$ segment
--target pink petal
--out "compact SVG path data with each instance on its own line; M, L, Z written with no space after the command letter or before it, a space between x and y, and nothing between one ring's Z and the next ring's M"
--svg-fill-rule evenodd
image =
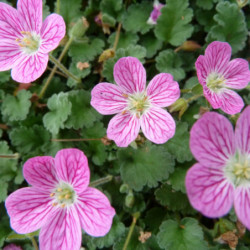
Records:
M147 88L147 94L151 103L160 107L166 107L172 104L180 97L180 93L179 84L175 81L173 80L173 76L170 74L166 73L162 73L157 75L150 81L150 82Z
M37 79L43 74L47 66L48 60L48 55L44 54L37 52L39 53L29 56L22 55L22 59L19 64L14 66L11 72L12 77L15 81L23 83L29 83L36 80Z
M234 194L234 206L236 214L238 218L244 226L246 226L249 231L250 229L250 191L249 187L245 187L241 186L243 187L237 187Z
M199 211L206 216L212 218L220 217L228 213L232 206L233 202L233 196L234 188L225 178L222 170L218 168L216 169L207 167L198 163L189 169L187 173L185 183L188 197L191 204L195 209Z
M199 56L195 64L199 81L203 86L206 85L206 79L208 75L212 72L223 73L229 62L231 55L231 47L228 43L215 41L208 45L208 46L205 51L205 56Z
M161 108L155 107L151 107L150 110L143 114L140 120L141 128L144 134L147 138L149 140L155 143L160 144L164 143L175 135L175 122L171 115L165 110Z
M51 220L47 221L47 224L43 226L40 232L39 238L40 246L40 250L79 250L81 246L81 241L82 235L80 223L78 215L76 210L74 206L71 206L70 209L60 209Z
M29 187L27 188L22 188L9 195L5 203L6 208L8 213L10 217L11 227L18 233L23 234L30 233L37 230L43 226L46 222L53 214L56 208L52 206L51 197L50 199L49 193L37 188Z
M250 154L250 106L247 106L242 113L238 119L235 130L236 144L237 148L240 149L241 153L243 154L245 153Z
M240 58L238 58L229 62L225 72L224 73L224 77L226 80L226 85L231 88L236 89L241 89L246 87L250 81L250 76L249 65L248 61Z
M140 128L140 124L139 120L136 116L131 114L128 112L124 114L120 113L114 116L110 121L108 125L107 133L107 137L112 140L114 140L118 147L127 147L131 142L135 140L139 133Z
M69 149L63 149L57 152L57 153L55 157L55 165L58 177L60 179L66 182L71 184L76 192L83 192L87 187L89 183L90 175L90 173L88 165L88 161L86 157L83 152L77 149L73 148Z
M47 53L55 49L59 44L61 40L65 35L66 29L65 23L63 19L60 15L55 14L51 14L44 20L41 31L42 43L40 47L40 49L43 53Z
M24 31L33 31L39 34L42 26L42 1L40 0L18 0L17 3L17 9L22 18L22 24L24 28L23 32Z
M136 92L140 92L144 91L146 83L146 72L143 66L139 60L137 58L133 57L123 57L117 61L114 67L114 78L116 83L126 92L131 94Z
M78 198L78 202L76 206L80 220L81 226L86 233L92 236L97 237L103 236L108 233L111 227L113 218L115 214L115 210L111 206L109 201L107 197L103 193L98 190L94 188L87 188Z
M56 174L54 159L53 157L48 156L38 157L31 158L25 162L24 166L23 167L23 175L27 182L31 185L40 189L45 190L51 190L55 188L58 182Z
M221 110L228 114L233 115L240 112L244 106L244 104L243 100L240 95L239 95L235 92L232 90L228 89L224 89L220 96L221 100L221 107L219 108L223 109Z
M100 83L95 86L91 92L92 99L91 100L91 105L100 113L104 115L116 114L116 113L120 112L126 108L127 104L126 97L122 96L123 92L122 92L120 87L116 85L109 83Z
M190 147L191 151L196 159L201 163L206 166L215 167L219 166L223 166L229 157L235 153L235 144L234 133L232 125L225 117L217 113L213 112L208 112L203 115L193 126L190 132Z

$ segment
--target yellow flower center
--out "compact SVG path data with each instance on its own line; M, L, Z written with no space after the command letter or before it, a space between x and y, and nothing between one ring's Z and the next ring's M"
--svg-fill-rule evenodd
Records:
M207 87L214 92L218 92L221 88L225 87L225 80L223 76L217 73L210 73L207 78L206 81Z
M36 52L39 49L41 41L40 36L35 33L32 32L22 31L21 30L22 38L17 38L16 40L23 51L27 54L32 54Z

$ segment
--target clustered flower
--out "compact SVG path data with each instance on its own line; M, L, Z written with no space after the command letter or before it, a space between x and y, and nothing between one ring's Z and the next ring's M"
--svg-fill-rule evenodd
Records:
M23 171L24 178L32 186L20 189L10 194L5 203L10 219L11 226L17 233L25 234L40 230L39 237L40 250L66 249L79 250L81 245L82 229L91 236L103 236L109 232L115 212L107 197L97 189L89 186L90 174L87 158L81 150L71 148L58 151L55 157L47 156L38 156L30 159L24 164ZM228 213L233 205L240 221L250 230L250 105L242 113L239 118L234 132L231 124L223 115L213 112L206 112L193 126L190 133L190 148L198 163L191 167L187 174L185 183L188 197L192 206L206 216L213 218L220 217ZM170 73L161 73L157 75L146 85L146 72L142 64L136 57L123 57L117 61L114 67L114 79L116 84L104 82L97 84L92 91L91 105L100 113L104 115L116 115L110 120L107 131L107 137L112 140L120 147L126 147L135 140L141 130L147 139L158 144L166 143L175 133L175 122L171 115L164 108L174 103L180 96L180 89L178 84ZM48 62L49 52L55 49L65 34L65 24L63 18L56 14L51 14L42 23L42 0L17 0L17 10L5 3L0 2L0 71L12 69L11 74L15 81L26 83L32 82L41 76L45 70ZM226 113L232 115L240 112L244 106L243 99L231 89L244 89L250 81L250 73L247 61L239 58L230 61L231 49L229 43L216 41L208 45L204 55L199 56L195 64L197 71L198 80L203 87L205 97L214 109L220 109ZM155 25L164 5L156 1L148 22ZM20 246L10 245L4 249L20 249Z

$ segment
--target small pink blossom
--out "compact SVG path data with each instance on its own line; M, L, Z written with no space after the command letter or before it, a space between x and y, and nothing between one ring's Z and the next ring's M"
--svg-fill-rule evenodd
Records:
M230 114L234 114L239 113L244 106L243 100L236 92L230 89L242 89L246 87L250 81L250 74L248 62L246 60L239 58L234 59L230 61L231 53L231 47L228 43L224 42L215 41L208 45L205 51L205 55L199 56L195 64L197 72L198 79L203 88L204 95L210 103L214 109L220 108L226 113Z
M206 216L212 218L221 217L228 213L233 205L237 216L242 223L250 230L250 106L248 106L240 116L237 122L234 133L232 124L223 116L214 112L205 113L193 126L191 130L190 143L191 150L194 156L199 162L190 168L187 174L185 182L188 196L192 206Z
M1 42L0 47L0 71L4 71L12 69L11 74L13 79L18 82L24 83L28 83L33 81L40 77L46 69L49 57L48 53L53 50L58 46L60 41L65 35L65 23L63 19L60 15L54 14L49 15L43 22L42 19L42 0L17 0L17 10L5 3L1 2L0 5L0 38Z
M22 250L22 248L21 247L14 244L10 244L6 246L2 249L5 250Z
M23 170L24 179L33 187L21 188L10 195L7 199L5 204L11 221L11 226L17 233L24 234L30 233L41 228L39 238L40 250L69 250L80 250L82 234L81 228L87 233L92 236L104 236L110 230L115 212L106 196L98 190L92 187L88 187L90 176L87 159L83 152L77 149L64 149L59 151L54 158L47 156L30 158L24 165Z
M155 25L157 22L157 20L161 14L161 10L165 5L158 2L160 1L156 0L155 0L153 6L154 9L153 10L151 13L149 18L147 22L149 24Z
M133 57L123 57L117 61L114 67L114 78L117 85L105 82L97 84L91 92L92 97L91 104L98 112L104 115L118 114L112 118L108 125L107 134L108 138L114 140L119 147L127 147L130 143L136 139L141 128L145 136L151 141L158 144L165 143L168 139L172 138L175 132L175 122L171 115L161 107L167 107L176 101L180 97L180 92L178 82L174 81L172 75L165 73L158 74L152 79L146 89L146 73L144 67L138 59Z

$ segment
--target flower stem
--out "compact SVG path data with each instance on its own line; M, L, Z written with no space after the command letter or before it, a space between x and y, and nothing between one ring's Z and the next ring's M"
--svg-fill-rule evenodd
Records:
M34 237L32 236L31 235L30 239L35 250L39 250L37 243Z
M141 214L137 213L133 215L133 219L131 224L129 230L126 240L123 247L123 250L127 250L127 248L129 244L130 240L134 230L134 228L136 224L136 222L140 215Z
M57 0L56 5L56 13L59 14L60 14L60 0Z
M13 159L18 159L19 158L19 154L17 153L13 154L3 155L0 155L0 158Z
M39 95L38 96L40 100L44 95L46 91L46 90L50 83L55 73L56 73L57 67L55 64L52 70L43 87ZM66 44L58 59L58 62L61 62L62 59L68 50L70 46L73 41L73 37L70 37L70 38Z
M181 91L180 89L181 93L187 93L191 92L191 89L181 89Z
M113 47L114 52L115 51L117 47L119 40L121 28L121 23L119 23L118 26L116 33L115 39Z
M112 180L113 178L113 176L111 175L109 175L103 178L101 178L97 180L90 183L89 186L93 187L101 185L106 183Z
M188 103L197 99L202 96L203 96L203 94L201 95L195 95L187 99L187 101Z
M66 67L61 64L59 60L57 60L54 56L53 57L51 53L49 56L50 61L54 63L56 67L58 67L63 73L69 77L70 77L76 81L76 82L80 83L81 81L81 79L72 74Z
M88 141L95 141L100 140L101 142L102 138L96 138L84 139L78 138L76 139L51 139L52 142L73 142Z

